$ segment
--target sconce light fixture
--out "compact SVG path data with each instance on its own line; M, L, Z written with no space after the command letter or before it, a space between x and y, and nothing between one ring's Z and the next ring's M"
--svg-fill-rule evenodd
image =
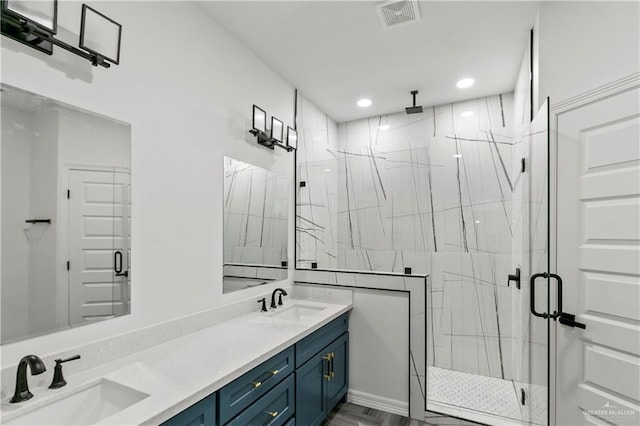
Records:
M297 149L297 131L291 127L287 126L287 146L291 149Z
M272 116L271 119L271 126L268 135L266 125L266 111L253 104L252 129L248 132L257 137L257 142L266 147L272 149L277 146L287 151L291 151L295 149L297 145L295 142L297 138L295 130L288 126L287 127L287 142L285 145L284 136L284 123L280 120ZM293 145L289 144L292 139ZM290 136L292 131L294 136Z
M284 123L278 119L272 116L271 121L271 139L276 143L282 144L283 142L283 125Z
M53 37L57 32L57 12L58 0L1 0L1 33L6 36L35 49L48 54L52 54L54 45L64 49L88 60L95 66L110 67L110 63L119 64L121 35L122 29L121 25L85 4L82 5L79 49Z

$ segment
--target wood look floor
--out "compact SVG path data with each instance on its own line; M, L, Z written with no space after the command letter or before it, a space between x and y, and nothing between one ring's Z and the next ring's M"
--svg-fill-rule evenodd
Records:
M477 426L478 424L434 413L428 416L426 423L419 421L393 414L349 403L344 403L338 405L329 415L322 426Z

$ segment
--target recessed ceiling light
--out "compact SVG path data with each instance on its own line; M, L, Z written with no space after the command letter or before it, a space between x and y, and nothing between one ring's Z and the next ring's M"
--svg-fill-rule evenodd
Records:
M470 117L474 115L474 112L472 111L465 111L460 114L461 117L465 118Z
M478 220L475 221L476 224L480 224L480 221Z
M329 172L332 170L328 168L327 168L323 170L325 171L323 172Z
M474 79L470 78L466 78L459 80L456 84L456 86L459 88L466 88L471 87L474 83L475 82Z
M460 154L454 154L453 157L456 158L460 158L463 156Z
M380 125L379 128L381 130L387 130L391 127L387 124L382 124L384 125Z
M364 98L357 101L357 105L360 107L367 107L371 106L372 103L373 102L369 99Z

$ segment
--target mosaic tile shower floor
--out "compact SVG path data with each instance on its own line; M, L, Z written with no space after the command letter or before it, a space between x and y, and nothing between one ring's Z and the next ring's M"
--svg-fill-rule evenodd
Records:
M428 378L427 382L428 394L427 399L436 403L454 408L459 408L513 420L525 424L544 424L546 420L546 388L542 386L529 385L524 407L520 402L520 390L522 386L516 382L466 373L434 367L428 367Z

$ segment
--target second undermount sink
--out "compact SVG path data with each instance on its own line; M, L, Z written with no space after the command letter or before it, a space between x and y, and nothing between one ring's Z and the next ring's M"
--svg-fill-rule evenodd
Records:
M93 424L109 417L140 401L149 395L118 383L103 378L89 387L84 387L67 396L40 407L35 408L20 416L3 424L14 425L86 425Z
M315 315L325 309L325 307L309 305L296 304L292 306L286 307L280 311L272 315L273 318L296 321L304 319Z

